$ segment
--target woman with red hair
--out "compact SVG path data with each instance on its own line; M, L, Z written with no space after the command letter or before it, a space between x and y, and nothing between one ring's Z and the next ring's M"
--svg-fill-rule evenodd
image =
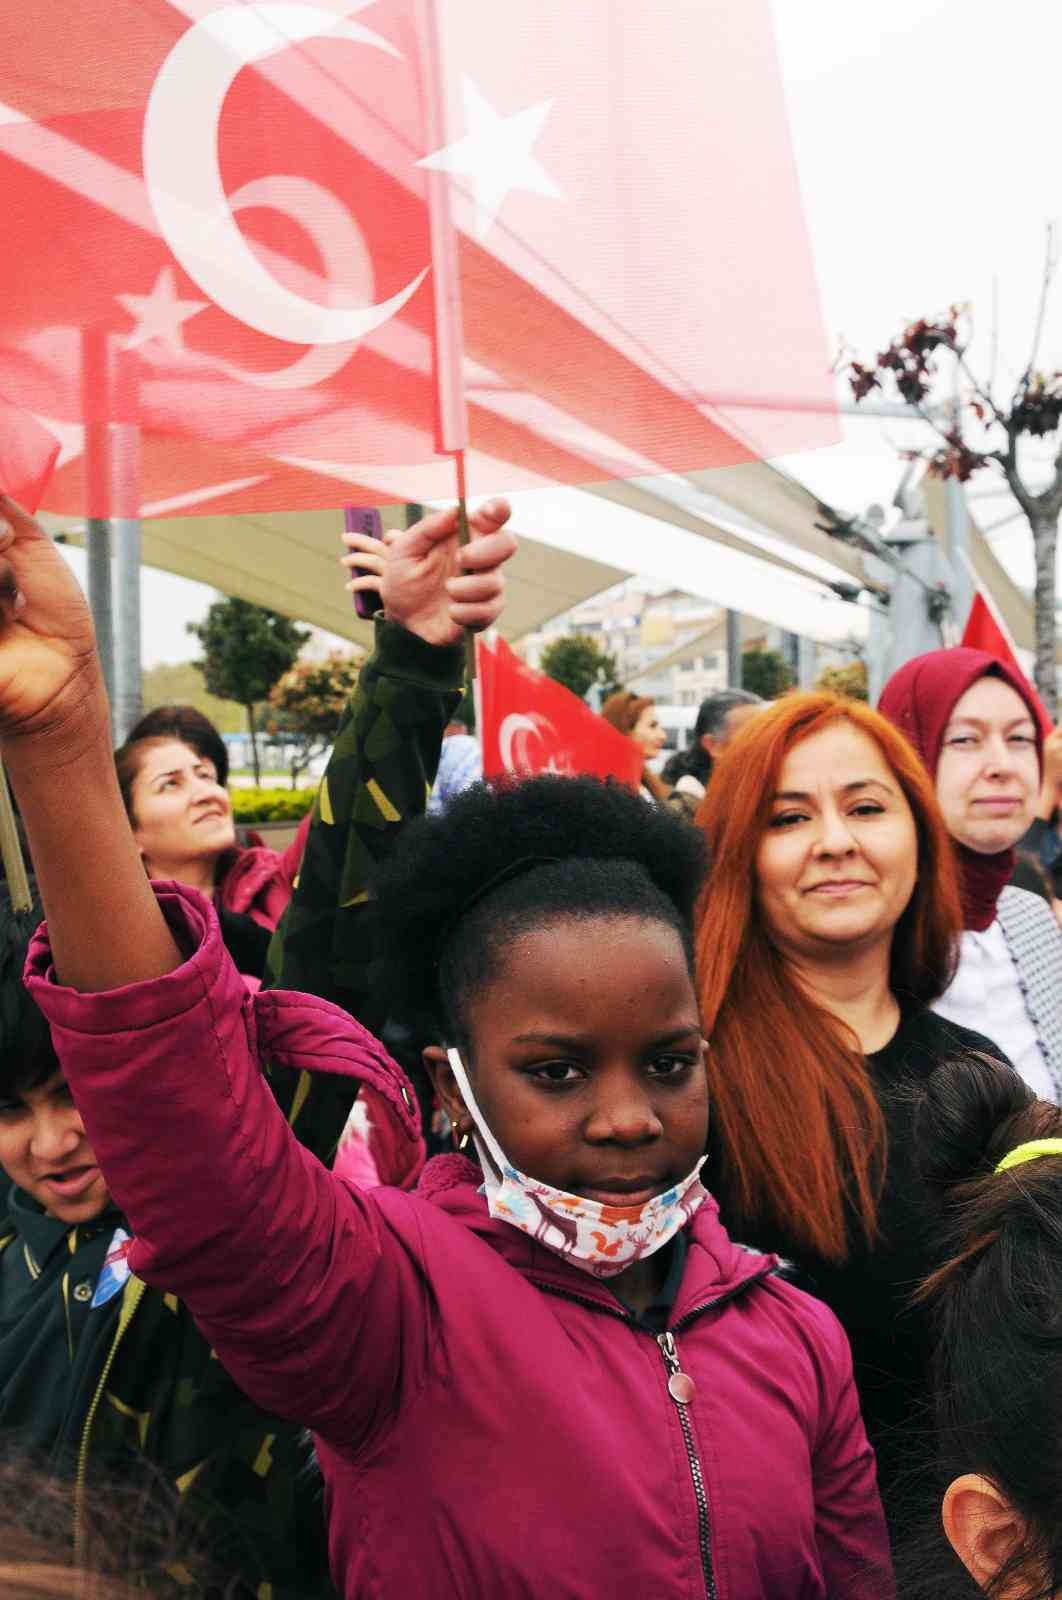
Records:
M850 1337L864 1414L886 1493L928 1394L928 1336L922 1315L908 1308L909 1295L929 1269L930 1203L912 1165L910 1127L918 1087L937 1063L974 1050L1000 1055L983 1037L947 1022L928 1009L953 976L962 917L953 850L927 773L906 739L883 717L863 704L824 692L785 696L748 724L721 757L699 816L713 862L698 914L697 953L713 1123L709 1185L735 1238L785 1256L838 1315Z

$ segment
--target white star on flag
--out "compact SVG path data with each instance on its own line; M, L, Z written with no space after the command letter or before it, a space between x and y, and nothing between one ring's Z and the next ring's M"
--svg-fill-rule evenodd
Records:
M131 349L155 339L163 341L178 353L184 350L181 324L209 307L209 301L185 300L178 297L174 267L167 265L161 269L149 295L119 294L114 297L127 313L136 320L136 325L124 340L124 348Z
M464 137L419 160L415 165L432 170L449 172L473 179L477 207L476 234L483 241L511 190L520 190L559 200L565 197L533 152L552 108L551 100L506 117L498 114L468 77L463 80L464 105L468 131Z

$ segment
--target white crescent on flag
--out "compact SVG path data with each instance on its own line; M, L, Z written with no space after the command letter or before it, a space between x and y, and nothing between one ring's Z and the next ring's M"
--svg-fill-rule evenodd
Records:
M428 265L389 300L362 307L325 306L293 292L270 274L255 255L235 222L233 207L223 188L218 152L218 127L225 95L241 69L290 45L326 35L401 55L387 40L361 25L310 5L273 0L268 3L229 6L204 16L183 34L161 65L147 103L143 136L143 176L162 236L185 272L216 305L243 324L287 342L312 346L351 345L393 318L415 293L429 271ZM252 204L245 190L235 203Z
M540 773L563 773L572 770L569 761L558 762L555 755L550 753L546 762L541 759L543 753L555 750L560 741L558 731L549 719L538 714L510 713L502 721L498 732L499 752L503 766L511 775L524 777ZM536 744L540 747L536 757L533 749Z

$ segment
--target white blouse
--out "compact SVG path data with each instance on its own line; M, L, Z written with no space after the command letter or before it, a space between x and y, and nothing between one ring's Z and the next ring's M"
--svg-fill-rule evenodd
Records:
M998 918L983 932L967 930L962 933L960 960L955 979L931 1009L950 1021L983 1034L999 1047L1037 1097L1053 1103L1058 1098L1034 1024L1028 1009L1016 967Z

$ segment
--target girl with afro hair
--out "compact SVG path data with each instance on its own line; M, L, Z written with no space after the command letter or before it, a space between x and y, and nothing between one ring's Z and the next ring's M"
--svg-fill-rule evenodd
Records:
M100 828L101 860L76 875L70 801L105 791L102 697L81 595L42 533L19 515L7 553L26 606L0 630L0 707L8 763L32 832L53 944L38 940L27 981L52 1023L58 1052L102 1164L136 1234L130 1269L185 1300L227 1371L260 1405L313 1430L328 1497L332 1575L345 1600L599 1599L606 1594L747 1600L885 1600L891 1592L887 1538L844 1334L830 1311L785 1281L776 1259L732 1245L699 1178L709 1120L705 1051L692 971L690 912L702 876L701 840L682 820L618 787L546 776L509 789L472 789L444 815L411 823L375 880L377 984L395 1021L414 1030L462 1151L430 1161L415 1192L347 1185L301 1148L267 1088L272 1061L370 1082L416 1130L412 1096L399 1067L351 1015L321 999L277 991L247 996L204 903L181 886L150 887L114 828ZM90 936L121 896L121 949ZM424 679L430 667L421 647L407 649L404 685ZM452 514L436 530L460 563ZM421 638L426 650L454 641L445 626ZM67 755L60 784L51 776L57 742Z

